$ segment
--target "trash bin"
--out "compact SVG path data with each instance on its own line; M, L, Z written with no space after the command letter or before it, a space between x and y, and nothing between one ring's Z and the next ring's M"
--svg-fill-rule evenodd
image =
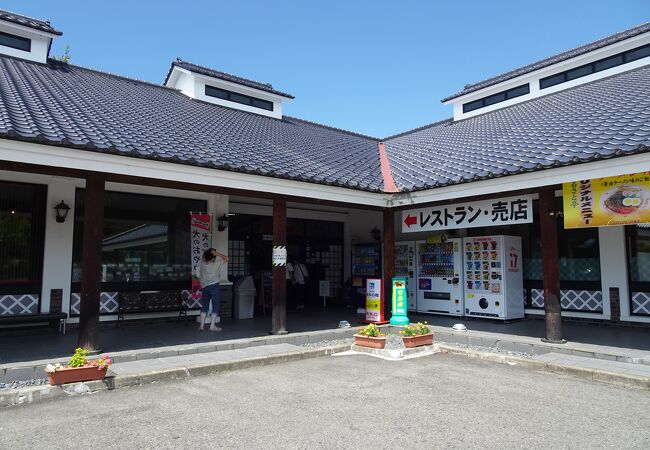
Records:
M252 275L244 276L236 282L233 288L234 292L234 317L237 319L246 319L253 318L254 310L254 301L256 294L255 284Z

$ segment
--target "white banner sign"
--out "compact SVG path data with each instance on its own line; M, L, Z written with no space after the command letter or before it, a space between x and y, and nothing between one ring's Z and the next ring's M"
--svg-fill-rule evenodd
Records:
M273 246L272 255L272 267L282 266L286 266L287 258L287 251L286 246Z
M426 208L402 211L402 232L407 233L412 232L433 231L514 224L529 223L533 222L533 210L532 195L521 195L512 197L438 206Z
M198 269L203 253L210 247L211 239L211 215L207 213L190 213L191 252L192 262L192 290L191 297L197 301L201 299L201 286L198 277Z

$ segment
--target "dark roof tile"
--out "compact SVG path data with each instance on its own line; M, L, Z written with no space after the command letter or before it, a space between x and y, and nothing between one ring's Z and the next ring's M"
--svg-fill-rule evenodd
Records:
M13 23L27 27L57 35L62 35L62 32L55 29L50 25L49 21L46 21L29 17L4 10L0 10L0 20L4 20Z

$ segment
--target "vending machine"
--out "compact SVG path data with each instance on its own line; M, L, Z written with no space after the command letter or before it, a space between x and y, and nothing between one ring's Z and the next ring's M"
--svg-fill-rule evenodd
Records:
M415 242L395 242L395 253L394 257L395 261L395 265L394 269L395 273L395 277L404 277L407 281L406 289L407 293L407 307L409 311L416 311L416 296L417 292L416 285Z
M432 313L463 316L462 240L458 238L452 238L444 242L435 243L424 241L417 241L417 312Z
M480 237L467 237L463 239L465 283L465 314L469 316L490 318L504 320L524 318L524 298L522 268L521 238L513 236L482 236Z
M352 246L351 276L352 286L352 302L359 308L365 308L366 294L366 280L369 278L382 278L382 270L381 247L381 243L370 243L368 244L357 244Z

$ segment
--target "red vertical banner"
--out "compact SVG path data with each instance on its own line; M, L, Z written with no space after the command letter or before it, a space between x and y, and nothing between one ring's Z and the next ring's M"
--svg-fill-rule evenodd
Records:
M194 300L200 300L201 296L201 287L198 275L199 265L204 251L211 247L211 215L207 213L190 213L191 229L190 227L191 247L192 272L191 295Z

